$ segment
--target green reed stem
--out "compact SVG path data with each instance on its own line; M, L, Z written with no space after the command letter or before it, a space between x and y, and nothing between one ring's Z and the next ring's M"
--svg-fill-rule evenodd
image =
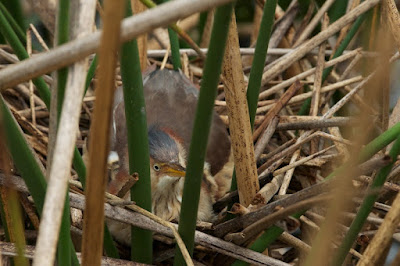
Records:
M124 102L132 104L125 104L125 111L128 136L129 170L131 174L135 172L139 174L140 178L138 182L131 188L131 198L139 206L151 212L152 205L149 154L146 113L142 111L145 110L145 99L144 99L142 78L138 48L136 39L125 43L122 47L121 56L121 74L123 83L124 97ZM152 262L152 232L147 230L141 229L136 227L132 227L131 232L131 256L134 261L151 264ZM128 7L126 16L131 16L131 12Z
M203 79L201 86L197 107L189 153L187 169L184 186L180 217L179 232L190 254L193 255L194 241L194 236L196 224L201 182L203 174L205 156L214 103L217 91L217 87L219 80L226 42L233 6L232 3L227 5L217 8L215 16L209 49L205 64ZM184 265L184 260L180 251L179 247L176 247L174 265Z

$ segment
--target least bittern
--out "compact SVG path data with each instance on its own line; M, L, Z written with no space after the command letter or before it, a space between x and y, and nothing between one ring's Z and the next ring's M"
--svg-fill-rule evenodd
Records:
M198 90L181 72L163 69L154 71L143 79L148 129L152 199L152 209L154 214L166 220L170 221L179 219L188 149L190 144L195 114L198 98ZM230 185L233 166L230 149L230 142L226 128L215 112L214 114L209 139L200 196L199 208L197 217L198 221L211 221L215 215L211 205L226 192ZM119 172L117 176L125 176L129 174L127 139L127 132L125 118L125 110L121 87L115 94L115 106L113 110L112 141L111 149L117 152L119 159ZM121 224L111 223L110 229L118 240L125 243L129 243L126 236L130 234L129 228Z

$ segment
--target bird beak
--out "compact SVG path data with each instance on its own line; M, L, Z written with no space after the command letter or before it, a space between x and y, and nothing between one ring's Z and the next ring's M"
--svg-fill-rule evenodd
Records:
M182 178L180 177L185 177L186 172L184 167L181 166L177 164L167 164L165 170L166 168L165 173L166 173L170 176L177 177Z

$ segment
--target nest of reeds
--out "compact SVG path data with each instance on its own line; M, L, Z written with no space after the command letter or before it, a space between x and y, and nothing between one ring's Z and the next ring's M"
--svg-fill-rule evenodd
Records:
M306 5L300 1L256 1L247 7L254 13L251 24L230 19L231 5L216 7L229 1L177 1L154 8L151 2L141 1L151 9L126 20L120 40L117 32L122 15L120 3L105 0L104 6L97 2L97 12L107 38L101 38L98 33L91 33L95 17L84 18L84 14L94 13L95 5L77 8L72 16L81 18L71 22L72 36L79 36L76 40L46 52L48 40L31 24L26 35L13 17L13 10L0 5L0 27L2 35L8 43L0 46L1 124L0 181L2 232L0 247L1 257L4 262L14 259L16 264L28 264L31 258L36 265L53 265L58 242L57 264L76 264L79 260L87 264L133 265L138 261L149 264L240 265L244 264L265 265L305 264L310 265L379 265L385 263L400 264L398 247L400 214L399 180L400 124L396 93L391 92L390 74L398 57L400 17L394 0L338 1L312 1ZM181 68L183 74L202 91L207 89L204 80L216 79L218 85L210 90L217 90L213 108L226 126L231 138L236 171L234 186L212 206L217 217L213 223L201 222L188 235L178 224L163 220L142 209L140 205L107 193L103 200L104 184L100 181L94 192L82 189L92 181L84 179L86 172L81 155L91 162L103 159L108 147L99 148L103 153L87 156L87 139L96 119L95 102L104 103L103 116L110 112L107 98L112 90L99 97L96 92L104 85L121 86L124 63L115 61L119 43L134 39L139 60L136 69L161 68ZM103 230L104 216L148 230L139 234L143 239L133 239L132 249L112 240L112 236L105 230L104 247L98 244L104 236L85 236L85 231L98 232ZM53 36L64 36L66 28L59 27L54 35L54 7L45 1L37 1L29 12L37 14ZM54 92L69 74L65 96L60 92L50 97L50 87ZM107 141L107 134L94 136L99 144ZM131 0L135 7L134 13L141 13L139 1ZM179 49L178 37L191 48ZM215 56L215 63L206 65L209 53ZM96 74L97 50L102 57ZM68 19L68 15L58 12L59 19ZM98 133L103 125L109 125L107 121L98 123ZM62 68L74 64L67 74ZM64 97L64 104L61 111L60 97ZM108 164L110 173L115 165ZM69 198L63 195L68 188ZM57 70L57 75L48 74Z

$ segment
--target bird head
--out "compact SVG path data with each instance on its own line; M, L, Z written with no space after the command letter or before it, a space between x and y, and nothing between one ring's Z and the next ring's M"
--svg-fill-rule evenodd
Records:
M179 143L179 139L168 129L157 126L151 126L148 131L149 147L152 189L165 189L173 186L180 182L185 175L185 152L183 146Z

